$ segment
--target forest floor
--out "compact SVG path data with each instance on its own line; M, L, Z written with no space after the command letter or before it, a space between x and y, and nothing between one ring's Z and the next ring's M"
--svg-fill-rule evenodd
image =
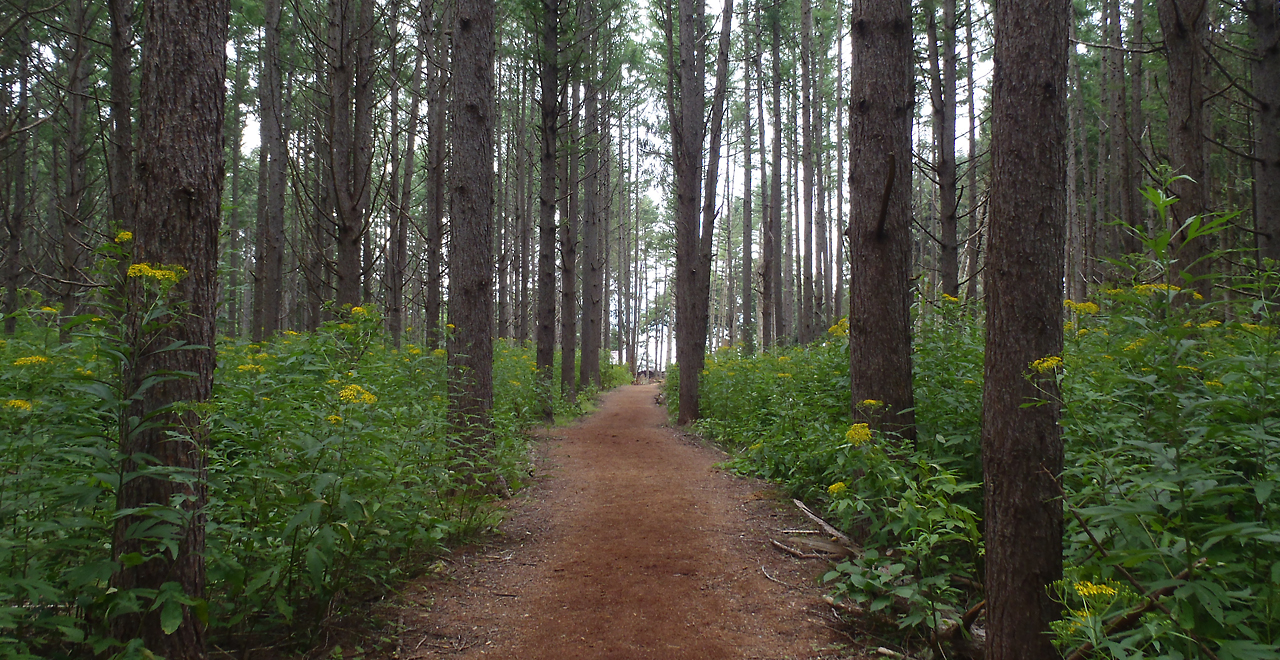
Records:
M860 635L840 621L821 597L824 592L819 580L827 561L797 559L773 549L768 539L785 537L781 530L810 526L766 484L732 475L716 467L727 455L667 426L666 412L655 403L659 385L622 387L605 395L597 412L570 425L542 431L536 441L536 483L510 502L501 533L482 546L450 557L439 572L410 584L395 601L379 608L379 618L397 621L395 658L648 659L843 659L867 657Z

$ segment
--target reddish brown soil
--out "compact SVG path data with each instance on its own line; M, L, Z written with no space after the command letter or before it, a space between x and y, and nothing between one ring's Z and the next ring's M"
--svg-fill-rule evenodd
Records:
M397 658L646 659L854 658L852 639L824 602L816 579L827 566L823 561L794 559L769 547L768 538L782 538L781 529L805 525L756 482L738 478L714 467L725 455L665 426L666 413L655 404L657 386L626 386L605 396L600 410L574 425L545 432L539 443L539 483L513 502L501 539L475 554L454 560L448 577L424 579L409 589L397 614L401 628Z

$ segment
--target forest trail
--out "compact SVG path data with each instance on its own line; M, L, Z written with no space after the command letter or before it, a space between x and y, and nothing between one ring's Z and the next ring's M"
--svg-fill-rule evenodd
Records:
M722 659L847 658L850 639L833 631L837 624L815 580L827 564L789 558L769 547L768 538L782 538L779 529L800 524L757 483L715 469L724 454L694 443L666 425L666 413L654 403L660 386L626 386L605 395L600 410L571 426L544 431L540 443L540 483L514 502L504 540L459 563L450 580L424 579L405 595L410 607L401 610L400 658L643 659Z

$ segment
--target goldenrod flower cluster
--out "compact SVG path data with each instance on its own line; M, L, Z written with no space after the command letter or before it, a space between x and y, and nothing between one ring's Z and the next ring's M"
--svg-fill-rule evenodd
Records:
M58 309L48 306L42 306L39 311L47 313L56 313Z
M363 307L358 306L351 309L351 314L354 316L368 316L368 311Z
M443 358L447 357L447 350L438 348L432 351L432 355L437 358Z
M1083 582L1075 582L1071 585L1079 596L1086 599L1100 596L1113 597L1117 595L1117 589L1110 585L1104 583L1100 584L1085 581Z
M872 434L867 423L859 423L850 426L845 436L846 441L853 446L857 447L867 443L872 439Z
M27 400L17 399L11 399L4 402L6 407L29 412L33 407L31 402Z
M847 490L847 485L842 481L831 484L827 489L828 494L832 496L838 495L838 494Z
M838 337L847 337L849 333L849 322L847 317L844 317L835 324L830 327L828 331L831 335Z
M326 421L332 424L336 425L341 424L343 420L341 416L335 415L331 415L326 417Z
M1215 320L1211 320L1200 324L1197 326L1202 329L1210 329L1215 328L1221 325L1220 321Z
M115 236L114 242L118 244L127 242L132 240L133 236L132 232L126 231L121 231Z
M377 402L377 397L357 385L352 384L345 387L339 392L339 398L346 403L356 403L373 404Z
M1068 299L1063 302L1064 307L1081 314L1099 314L1100 308L1096 303L1090 302L1086 302L1078 303Z
M237 367L237 371L243 372L264 373L265 369L262 365L256 364L242 364Z
M865 399L858 404L858 408L869 408L873 409L882 407L886 406L884 402L880 400L870 399Z
M1147 342L1147 338L1143 337L1138 339L1124 347L1123 351L1132 351L1137 350L1143 346Z
M953 303L959 303L959 298L950 295L945 293L941 294L941 298L944 302Z
M1048 356L1043 358L1038 359L1031 363L1031 369L1039 373L1048 373L1057 369L1063 365L1063 361L1061 357L1057 356Z
M1135 286L1133 290L1138 293L1149 295L1153 294L1159 291L1166 292L1178 292L1182 290L1179 286L1162 283L1156 283L1154 284L1144 284Z
M32 356L28 357L20 358L13 362L13 366L25 366L39 364L45 364L49 362L49 359L43 356Z
M163 283L173 284L186 275L188 271L184 267L176 265L167 267L158 265L154 267L145 263L139 263L129 266L127 273L127 277L140 277L151 278Z

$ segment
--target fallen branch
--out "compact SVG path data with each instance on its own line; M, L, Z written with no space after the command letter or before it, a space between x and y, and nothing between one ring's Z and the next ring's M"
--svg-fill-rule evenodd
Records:
M861 555L861 549L846 535L828 523L809 509L803 502L793 499L793 503L797 506L804 515L818 524L825 532L839 541L852 553L857 555Z
M793 548L771 539L770 542L773 546L798 558L805 559L826 559L827 555L815 553L804 553L803 551Z

